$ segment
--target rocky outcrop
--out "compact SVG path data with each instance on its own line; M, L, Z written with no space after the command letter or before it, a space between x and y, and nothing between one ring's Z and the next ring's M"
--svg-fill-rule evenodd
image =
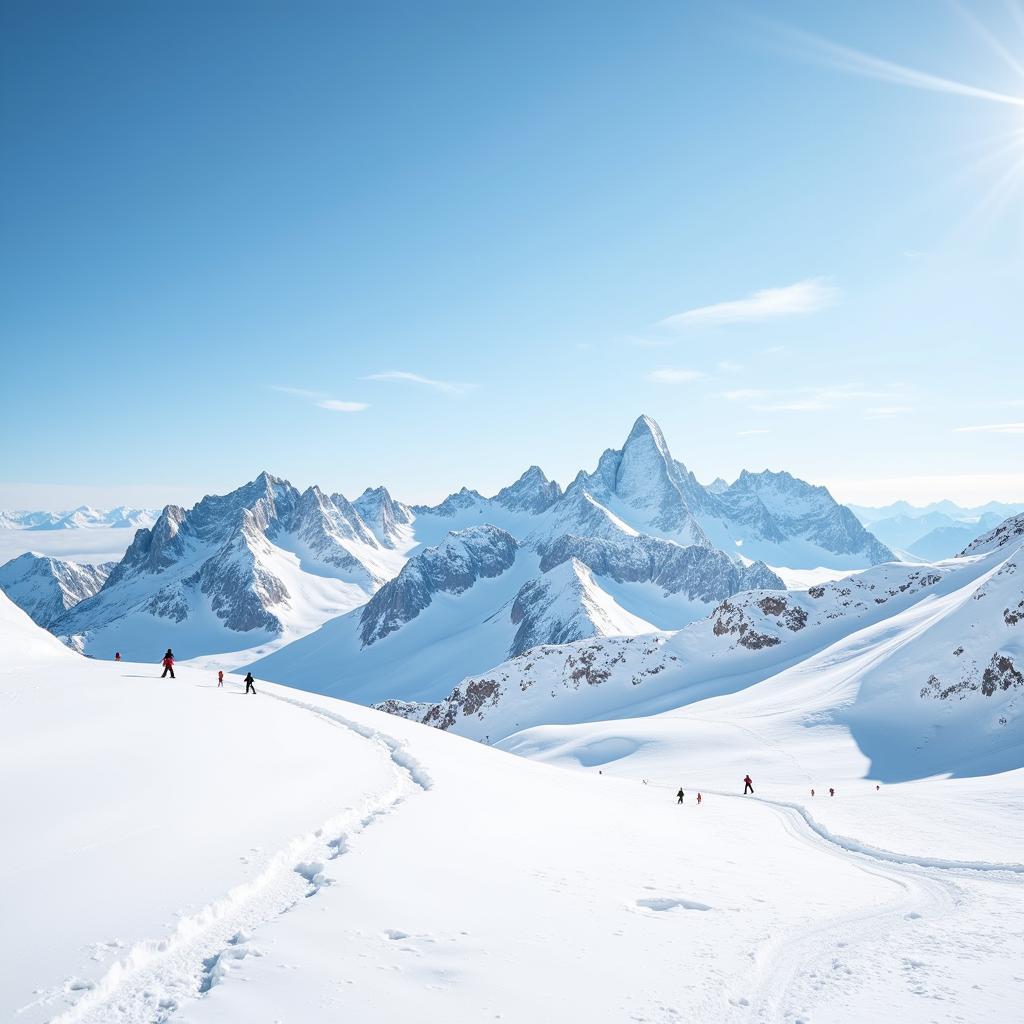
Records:
M360 637L364 646L374 643L414 618L431 603L434 595L439 592L458 594L467 590L479 580L499 575L512 567L519 546L510 534L493 526L484 525L453 532L439 545L428 549L409 560L398 575L382 587L366 605L360 617Z

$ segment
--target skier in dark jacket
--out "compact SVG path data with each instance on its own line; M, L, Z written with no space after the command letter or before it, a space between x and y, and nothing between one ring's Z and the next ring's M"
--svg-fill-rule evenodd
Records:
M169 674L173 680L175 677L173 668L174 662L174 658L172 650L168 648L162 660L163 670L161 678L165 678Z
M748 793L753 794L754 792L751 778L748 773L744 779L744 796Z
M682 788L680 788L677 793L677 804L684 804L684 798L685 794Z
M246 685L245 694L252 692L255 696L256 692L254 686L254 678L250 672L247 672L244 681Z

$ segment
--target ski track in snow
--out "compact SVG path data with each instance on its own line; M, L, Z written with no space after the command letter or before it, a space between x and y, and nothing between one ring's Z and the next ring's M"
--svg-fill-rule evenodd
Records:
M414 793L429 790L433 783L427 770L398 739L319 705L263 689L264 694L355 733L376 746L395 768L395 784L384 793L372 795L276 852L257 877L230 890L223 898L182 919L166 938L139 942L92 987L84 989L79 1001L53 1019L53 1024L94 1024L115 1021L131 1024L169 1021L187 1002L207 996L230 972L234 963L261 954L257 929L334 882L327 872L332 862L346 853L351 839ZM952 860L890 852L829 831L798 803L705 790L733 800L748 800L772 811L788 832L829 856L856 862L860 870L891 882L897 893L892 901L818 921L799 930L769 936L751 953L752 973L736 981L720 1019L727 1024L806 1021L822 1000L837 1000L857 989L859 976L882 969L904 934L911 934L919 918L945 916L971 896L956 879L1004 883L1024 874L1024 865Z
M946 917L971 898L970 892L953 877L939 877L936 873L959 872L965 881L1018 885L1016 876L1024 872L1024 865L952 860L894 853L833 833L815 820L803 806L792 802L706 790L733 800L749 800L777 811L784 828L795 837L816 846L827 854L856 864L860 870L890 881L901 893L895 901L826 919L796 932L789 932L751 956L755 967L751 989L729 999L730 1012L722 1019L730 1024L745 1022L808 1024L818 1004L840 1000L858 987L857 976L892 968L891 950L899 948L901 932L911 932L920 919Z
M350 840L413 794L431 789L432 781L422 765L394 737L311 703L262 690L263 694L317 716L331 725L351 731L379 747L395 768L395 783L386 793L367 796L358 807L346 809L309 833L296 838L272 856L262 872L196 912L182 917L172 932L164 938L139 942L94 985L83 986L83 996L72 1006L52 1019L52 1024L108 1024L114 1020L129 1024L159 1024L170 1019L185 1002L206 996L227 974L233 961L263 955L251 937L261 925L301 904L335 881L326 874L329 865L347 852Z

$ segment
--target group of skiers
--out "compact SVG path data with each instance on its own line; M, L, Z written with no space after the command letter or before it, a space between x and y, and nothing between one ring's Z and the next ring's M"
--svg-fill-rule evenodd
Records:
M174 666L175 661L172 649L168 647L161 661L163 671L160 678L165 678L169 675L171 679L175 679ZM251 672L247 672L244 681L246 685L245 692L255 694L254 679ZM224 672L220 669L217 674L218 681L216 686L223 687L224 679ZM115 662L119 663L121 659L120 651L116 651L114 657Z
M754 794L752 779L748 773L743 780L744 788L743 795ZM677 792L677 804L684 804L685 793L681 787ZM836 791L834 787L829 787L828 792L830 797L834 797ZM696 800L699 806L702 802L702 795L698 792ZM810 796L813 798L816 792L814 788L810 788ZM880 790L880 785L876 783L876 792ZM643 780L645 784L647 780Z

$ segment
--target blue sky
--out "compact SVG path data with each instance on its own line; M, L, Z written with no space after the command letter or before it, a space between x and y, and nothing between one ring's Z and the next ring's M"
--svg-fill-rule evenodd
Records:
M843 501L1024 499L1024 289L1024 16L1018 6L909 2L842 4L779 2L771 7L694 3L79 4L6 4L0 14L0 195L4 243L0 252L0 505L191 501L248 480L261 469L351 494L383 481L404 500L432 500L463 484L493 492L533 462L564 482L622 439L641 411L659 420L676 455L705 480L769 466L828 484Z

